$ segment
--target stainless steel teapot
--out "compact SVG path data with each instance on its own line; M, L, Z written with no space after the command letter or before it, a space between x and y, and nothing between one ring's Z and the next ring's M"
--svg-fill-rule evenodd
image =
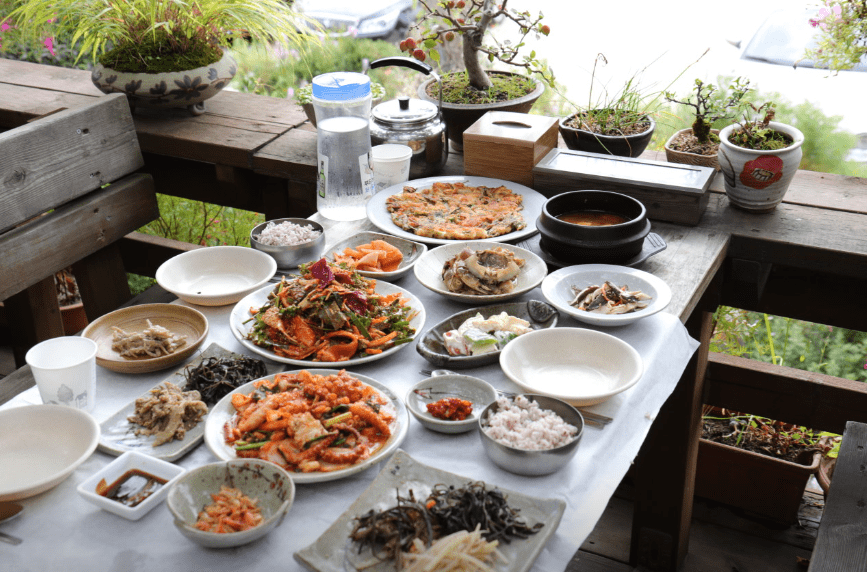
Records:
M388 66L406 67L434 77L438 82L440 89L440 98L437 106L430 102L403 96L378 104L371 112L370 127L371 141L372 145L389 144L400 144L409 146L413 150L409 178L414 179L436 175L443 169L448 157L448 141L445 123L442 118L442 82L431 66L413 58L396 56L378 59L370 64L370 69Z

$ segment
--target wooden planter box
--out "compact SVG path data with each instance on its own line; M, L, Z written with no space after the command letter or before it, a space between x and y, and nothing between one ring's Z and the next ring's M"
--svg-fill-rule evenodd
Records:
M699 445L695 487L695 495L743 509L749 512L783 524L796 524L801 500L809 477L818 470L821 454L815 453L811 465L803 465L773 458L727 445L701 439Z

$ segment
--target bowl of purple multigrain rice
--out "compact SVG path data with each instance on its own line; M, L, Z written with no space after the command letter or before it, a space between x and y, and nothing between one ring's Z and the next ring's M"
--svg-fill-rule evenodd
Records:
M251 246L272 256L275 260L279 269L288 269L295 268L304 263L318 260L322 255L325 245L325 233L322 225L312 220L301 218L283 218L264 222L251 229L250 238Z

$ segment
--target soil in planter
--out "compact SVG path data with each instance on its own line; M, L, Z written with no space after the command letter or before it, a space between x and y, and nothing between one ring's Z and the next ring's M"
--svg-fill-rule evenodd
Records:
M643 120L634 121L620 114L603 114L595 116L586 112L580 112L569 117L564 123L568 127L608 136L624 136L637 135L645 132L649 129L651 125L649 121Z
M710 140L705 143L700 143L696 137L690 132L685 132L678 135L668 144L672 150L699 155L708 156L717 155L719 146L719 137L713 134L710 135Z
M537 88L534 80L525 76L506 74L488 74L493 84L488 90L479 90L469 84L468 75L464 72L452 72L442 76L443 92L443 101L447 103L462 104L482 104L495 103L517 99L530 94ZM437 83L433 82L425 88L428 96L434 100L438 100L439 94Z
M813 432L785 422L771 420L754 416L726 411L724 415L717 417L707 416L703 417L702 438L707 440L732 446L775 458L801 464L811 464L814 452L824 452L828 449L820 445L811 443L809 439L804 440L804 433L812 434Z

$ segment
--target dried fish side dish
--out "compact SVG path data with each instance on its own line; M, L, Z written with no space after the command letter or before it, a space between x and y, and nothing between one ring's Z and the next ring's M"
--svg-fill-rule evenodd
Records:
M604 314L624 314L634 312L647 307L647 302L652 297L640 291L629 291L627 285L618 287L606 280L602 286L596 285L580 288L574 285L571 287L575 295L574 299L568 303L579 310Z
M321 362L339 362L380 353L397 345L411 341L416 332L409 324L416 312L401 294L381 295L375 292L376 281L362 276L354 271L329 262L323 258L317 262L300 266L301 276L283 280L275 287L263 307L250 309L252 326L245 337L255 345L269 349L279 356L297 360L308 359Z
M153 325L149 319L147 321L148 327L142 331L128 332L116 326L112 327L114 333L112 341L112 350L117 351L121 357L130 359L151 358L169 355L186 344L186 336L173 333L163 326Z
M291 472L331 472L355 465L379 451L389 439L397 423L397 413L393 403L376 389L342 370L338 374L319 375L303 370L298 372L277 374L273 378L253 382L255 390L248 394L240 393L231 394L231 403L236 413L223 427L225 442L234 447L236 456L259 458L276 464Z
M482 295L503 294L511 292L514 288L516 279L525 263L524 259L518 258L513 252L501 247L495 247L490 249L475 251L469 248L465 248L455 256L445 262L443 266L442 277L447 289L451 292L475 295Z
M504 186L495 188L468 186L460 182L435 182L430 188L420 189L406 186L401 193L390 196L386 201L386 207L395 225L406 231L422 237L467 240L496 237L526 228L526 224L521 213L523 206L523 197Z
M135 429L135 434L147 436L156 435L153 448L176 439L183 440L187 431L194 427L208 411L207 405L200 400L200 395L198 391L182 391L175 385L169 382L163 384L151 390L147 396L138 398L135 403L135 414L127 418L129 422L141 426Z

